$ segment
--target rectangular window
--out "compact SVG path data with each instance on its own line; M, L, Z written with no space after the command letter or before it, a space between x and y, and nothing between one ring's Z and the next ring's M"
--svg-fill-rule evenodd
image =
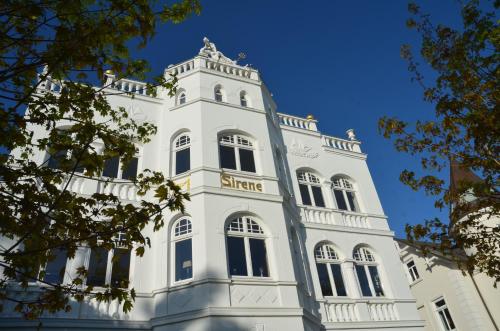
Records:
M220 145L219 153L220 159L221 168L232 169L236 170L236 165L235 152L233 147L226 146Z
M88 270L87 281L87 285L96 286L104 286L106 282L106 273L108 258L108 251L101 247L96 247L91 250Z
M338 264L330 264L330 266L335 285L337 296L347 296L347 295L343 279L341 270L341 266Z
M60 169L61 165L61 161L67 158L67 150L63 149L65 150L60 150L49 156L48 165L49 168L54 169Z
M240 237L234 237L228 236L227 239L228 259L229 265L229 271L230 275L237 275L246 276L248 275L246 263L246 257L245 252L244 239Z
M346 202L342 190L334 190L334 193L338 209L343 210L348 210Z
M239 151L240 161L241 170L255 173L256 171L255 166L254 155L252 150L242 149L240 147Z
M122 175L122 179L132 180L136 178L137 174L138 166L138 159L135 157L133 157L125 167L124 167Z
M355 212L359 211L355 197L355 196L354 192L348 191L346 191L346 193L350 208L350 210Z
M66 266L67 258L67 254L66 250L62 249L53 249L50 254L55 256L55 258L47 263L45 267L45 275L43 281L53 284L61 284L63 283Z
M384 296L384 294L381 283L380 278L377 267L375 266L368 266L369 271L373 285L375 291L375 295L378 296Z
M307 205L312 205L311 199L309 193L308 186L303 184L299 184L299 188L302 200L302 204Z
M102 175L106 177L113 178L117 178L118 174L119 164L119 158L117 157L113 157L113 158L105 160L104 165L103 173Z
M312 191L315 203L315 206L321 207L325 207L325 205L322 193L321 187L317 186L311 186Z
M355 267L358 280L362 293L363 296L372 296L372 295L365 269L363 265L356 265Z
M175 161L176 165L176 169L175 174L180 174L190 170L190 148L186 148L176 152L176 157Z
M261 239L254 239L249 239L251 258L252 264L253 276L258 277L269 277L265 240Z
M414 282L420 278L418 271L415 264L413 260L411 261L410 261L406 264L408 269L409 274L411 278L411 281Z
M321 290L323 296L333 296L333 292L331 286L329 278L326 264L318 263L316 264L317 268L318 274Z
M175 243L175 280L178 281L192 278L192 239L187 239L185 240L179 241Z
M112 274L111 277L111 286L119 288L128 288L129 279L130 261L130 257L131 251L128 249L123 249L115 248L113 251Z
M434 302L439 319L442 325L444 330L449 331L456 330L455 325L452 319L451 315L444 299L442 298Z

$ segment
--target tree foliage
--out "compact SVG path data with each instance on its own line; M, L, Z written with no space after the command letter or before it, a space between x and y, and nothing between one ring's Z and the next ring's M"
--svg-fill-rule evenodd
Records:
M407 22L408 27L417 31L421 37L420 53L415 54L409 45L404 45L401 50L402 57L408 61L408 68L414 79L423 88L423 99L434 106L433 120L422 120L411 124L396 118L383 117L379 123L379 129L386 138L393 138L395 147L399 151L419 156L423 175L419 176L412 170L403 170L400 180L414 190L422 190L436 197L435 204L437 208L450 207L450 220L432 219L421 224L405 226L409 240L431 242L436 249L451 255L465 271L482 271L495 279L495 285L500 279L500 220L499 211L500 129L499 86L500 31L497 14L500 1L481 2L477 0L468 0L461 4L461 27L455 28L432 22L430 15L424 14L416 4L412 3L408 7L411 17ZM443 176L452 163L460 164L463 169L469 169L480 176L480 181L462 179L451 188ZM424 61L432 78L424 77L422 66L418 61ZM467 254L451 254L459 250Z
M70 300L80 301L89 296L101 301L118 300L126 311L131 309L135 293L127 284L97 288L84 285L87 272L84 266L78 268L76 277L68 283L58 284L44 281L44 265L56 258L56 251L63 249L71 259L80 247L101 247L108 250L118 247L129 249L141 256L151 241L140 232L148 226L156 231L163 226L163 211L184 209L183 201L190 197L160 172L147 170L128 181L144 199L138 203L124 201L111 193L77 194L69 188L76 178L95 184L105 185L112 181L101 176L106 161L119 157L124 168L136 152L136 144L146 144L157 131L153 124L135 122L123 108L113 109L106 98L111 91L104 80L101 88L94 87L96 81L103 79L105 70L112 70L118 79L125 77L143 78L149 69L146 61L132 58L129 53L130 46L144 47L153 36L158 25L165 23L180 23L190 15L201 11L198 0L181 0L172 4L143 0L88 0L84 1L34 0L4 0L0 5L0 226L2 240L0 248L0 266L3 270L0 282L0 300L15 302L16 309L29 318L35 318L45 311L71 310ZM160 76L145 88L152 95L159 89L166 89L170 94L175 93L176 78ZM11 286L19 286L25 291L33 282L44 285L37 296L11 294ZM43 93L45 84L58 85L57 91ZM44 160L35 160L41 151L50 155ZM47 135L37 134L36 128L43 128ZM47 166L51 162L57 166Z

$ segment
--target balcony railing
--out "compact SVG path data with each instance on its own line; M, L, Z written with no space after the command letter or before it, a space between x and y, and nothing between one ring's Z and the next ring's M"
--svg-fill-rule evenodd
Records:
M342 303L327 302L325 305L326 314L326 318L328 322L355 322L360 321L359 313L357 309L356 303Z
M370 314L370 318L374 321L394 321L399 319L397 313L396 308L394 303L368 303L368 309Z
M317 132L317 127L316 125L317 121L313 119L307 119L299 117L281 113L278 113L279 119L280 124L286 126L306 130Z
M365 228L371 228L371 225L368 219L367 215L348 211L339 210L309 206L301 205L300 209L302 221L306 223L313 223L320 224L337 225L350 227Z

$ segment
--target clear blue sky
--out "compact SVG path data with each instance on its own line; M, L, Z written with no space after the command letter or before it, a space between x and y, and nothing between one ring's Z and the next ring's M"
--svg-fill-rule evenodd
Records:
M202 37L207 36L227 57L236 58L239 51L247 54L246 63L250 63L261 72L278 105L278 111L303 116L312 113L319 121L320 131L343 138L347 129L354 128L364 150L368 155L368 163L385 212L389 217L390 226L398 236L404 236L404 225L437 216L439 212L433 206L433 201L422 193L415 193L398 181L399 173L403 168L418 169L418 159L396 152L391 142L378 135L377 121L384 114L410 120L431 115L432 106L423 102L420 87L411 81L404 62L399 55L400 46L406 42L418 47L418 35L406 28L407 2L403 0L381 1L370 0L360 1L271 1L267 0L241 1L218 0L214 1L201 1L204 7L201 16L191 18L182 24L162 26L147 48L136 54L150 61L155 74L161 73L168 64L180 62L194 56L202 46ZM457 22L458 0L428 0L419 2L439 22Z

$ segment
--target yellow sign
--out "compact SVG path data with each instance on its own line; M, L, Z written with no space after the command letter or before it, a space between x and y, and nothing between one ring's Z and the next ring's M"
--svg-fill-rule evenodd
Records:
M176 185L180 187L183 191L188 192L190 191L190 177L189 177L183 181L175 182Z
M221 174L221 181L222 187L234 189L250 191L259 192L263 192L262 184L250 181L243 181L245 180L236 179L232 176L227 174Z

